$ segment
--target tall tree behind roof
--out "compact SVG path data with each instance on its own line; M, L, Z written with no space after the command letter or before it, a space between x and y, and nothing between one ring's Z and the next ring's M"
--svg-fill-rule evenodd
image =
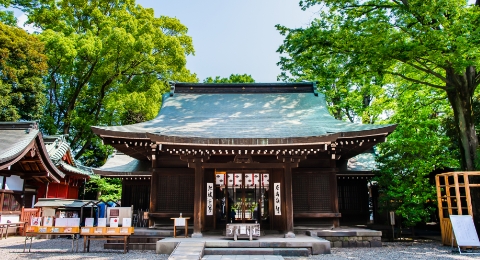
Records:
M468 170L475 169L478 140L475 130L472 106L472 97L480 81L480 75L477 70L480 60L480 31L478 27L480 16L479 0L473 5L464 0L427 1L419 0L400 1L390 0L367 0L363 1L353 0L304 0L299 3L304 8L319 4L324 6L318 19L304 29L291 29L281 26L277 27L286 37L278 52L286 54L279 64L287 67L301 57L313 60L324 73L332 73L331 78L355 79L363 74L370 77L374 75L391 75L398 78L444 91L454 114L460 147L462 168ZM343 70L338 71L321 68L322 64L337 56L343 57ZM413 76L409 76L411 70L415 72Z
M252 77L251 75L245 74L232 74L227 78L222 78L219 76L214 77L216 78L208 77L202 82L205 83L255 83L255 81Z
M42 81L42 77L47 73L47 58L44 54L44 45L35 35L30 35L22 29L15 27L6 25L0 22L0 72L1 76L0 87L0 121L36 120L40 118L43 113L43 107L45 103L45 96L44 92L45 86Z
M98 143L89 127L93 125L116 125L123 124L129 113L141 114L147 120L155 117L160 109L162 93L169 90L167 82L173 80L188 82L197 82L197 77L186 69L186 56L194 53L191 37L187 36L187 29L178 19L162 16L155 19L153 9L146 9L136 4L134 0L121 1L111 0L35 0L23 9L28 16L28 22L41 29L40 39L45 43L48 57L49 69L46 80L47 92L47 104L41 124L44 131L50 134L69 134L72 148L77 152L76 158L80 157L86 149Z

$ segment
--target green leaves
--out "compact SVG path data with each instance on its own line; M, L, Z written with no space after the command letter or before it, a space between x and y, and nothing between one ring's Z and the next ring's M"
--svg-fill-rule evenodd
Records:
M444 169L459 168L459 163L456 154L458 148L453 146L444 126L444 121L449 115L449 105L443 93L436 90L400 81L392 94L394 98L392 107L395 112L386 123L398 123L396 130L388 137L388 141L379 145L378 170L376 179L382 194L380 198L385 210L394 210L403 217L404 225L413 226L417 223L428 221L436 208L436 191L431 174Z
M121 179L115 178L110 179L102 178L94 174L86 184L86 192L96 192L98 196L97 200L110 201L117 201L121 199L121 195L122 187Z
M91 125L117 125L152 119L157 115L161 104L161 95L169 90L167 82L178 80L188 82L198 82L195 74L190 73L186 68L186 56L194 53L191 38L186 34L188 29L175 18L163 17L155 18L153 10L144 8L131 1L97 0L93 1L79 0L38 0L23 8L29 18L28 22L40 28L42 32L39 36L46 46L47 50L49 70L45 81L48 95L45 117L42 118L41 127L49 134L65 133L70 135L71 146L77 153L77 159L93 144L98 145L90 129Z
M219 76L214 77L216 78L208 77L202 82L207 83L255 83L255 80L250 76L252 75L242 74L232 74L227 78L222 78Z
M3 97L0 100L0 121L36 120L40 118L43 112L43 105L45 104L44 85L41 81L47 70L47 58L44 54L44 45L40 42L36 36L30 35L20 28L10 26L0 23L0 70L1 74L0 89L0 95Z

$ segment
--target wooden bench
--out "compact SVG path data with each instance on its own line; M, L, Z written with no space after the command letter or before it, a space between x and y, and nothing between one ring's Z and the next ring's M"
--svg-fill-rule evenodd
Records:
M3 239L3 234L5 230L5 238L8 238L8 228L10 227L14 227L15 229L15 234L17 234L18 228L22 228L25 229L26 222L14 222L10 223L1 223L0 226L1 233L0 235L0 239Z

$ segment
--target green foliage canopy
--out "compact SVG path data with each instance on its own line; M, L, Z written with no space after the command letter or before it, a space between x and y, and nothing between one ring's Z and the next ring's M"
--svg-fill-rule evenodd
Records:
M149 120L156 116L160 107L162 94L169 90L167 82L172 79L187 82L197 81L195 74L191 74L185 67L186 56L194 53L191 39L187 34L187 29L178 19L162 16L155 18L153 10L144 8L132 1L98 0L93 1L81 0L38 0L23 8L28 15L28 22L41 29L40 39L45 43L48 57L49 70L46 78L47 94L47 102L44 116L41 122L42 129L49 134L69 134L70 145L77 153L75 158L80 158L88 149L92 149L101 144L89 128L93 125L115 125L132 123L132 119Z
M450 116L444 111L449 111L449 105L443 93L435 89L417 85L412 86L407 82L403 81L398 83L394 93L393 104L394 114L386 123L399 123L395 131L388 137L388 141L379 145L378 168L378 174L376 178L382 195L380 197L381 203L387 207L383 210L395 210L397 214L401 215L406 226L413 226L418 223L428 221L436 209L436 189L429 176L433 171L458 167L458 161L455 155L456 150L451 148L451 140L445 133L444 123L445 117Z
M45 96L44 92L45 86L42 81L47 72L47 58L44 52L44 45L35 35L30 35L22 29L0 23L0 70L1 74L0 89L0 121L36 120L40 118L43 113L43 107L45 103Z
M227 78L222 78L219 76L214 77L216 78L208 77L202 82L205 83L255 83L255 81L252 77L251 75L245 74L232 74Z
M121 179L117 178L102 178L96 175L92 175L90 179L86 184L85 188L86 192L93 192L97 194L97 198L95 199L106 201L117 201L121 199L122 183Z
M418 0L401 1L391 0L307 0L299 2L303 9L320 3L323 7L319 14L321 16L306 28L291 29L278 25L278 29L285 37L284 44L277 50L284 55L279 64L292 74L303 75L311 70L323 77L355 83L363 78L367 82L381 82L386 75L416 83L443 91L454 113L461 155L462 168L472 171L475 167L476 151L478 142L473 119L472 96L480 82L480 75L476 69L480 62L480 31L477 26L480 20L480 0L474 6L463 0L428 1ZM302 61L308 67L295 67L296 61Z

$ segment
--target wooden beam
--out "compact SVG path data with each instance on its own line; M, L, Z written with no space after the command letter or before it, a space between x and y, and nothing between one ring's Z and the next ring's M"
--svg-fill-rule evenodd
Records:
M339 218L341 217L341 213L295 213L293 214L294 218Z
M202 166L204 168L228 169L236 169L234 168L241 169L266 169L279 168L283 168L285 164L281 163L235 163L232 162L228 163L203 163Z

